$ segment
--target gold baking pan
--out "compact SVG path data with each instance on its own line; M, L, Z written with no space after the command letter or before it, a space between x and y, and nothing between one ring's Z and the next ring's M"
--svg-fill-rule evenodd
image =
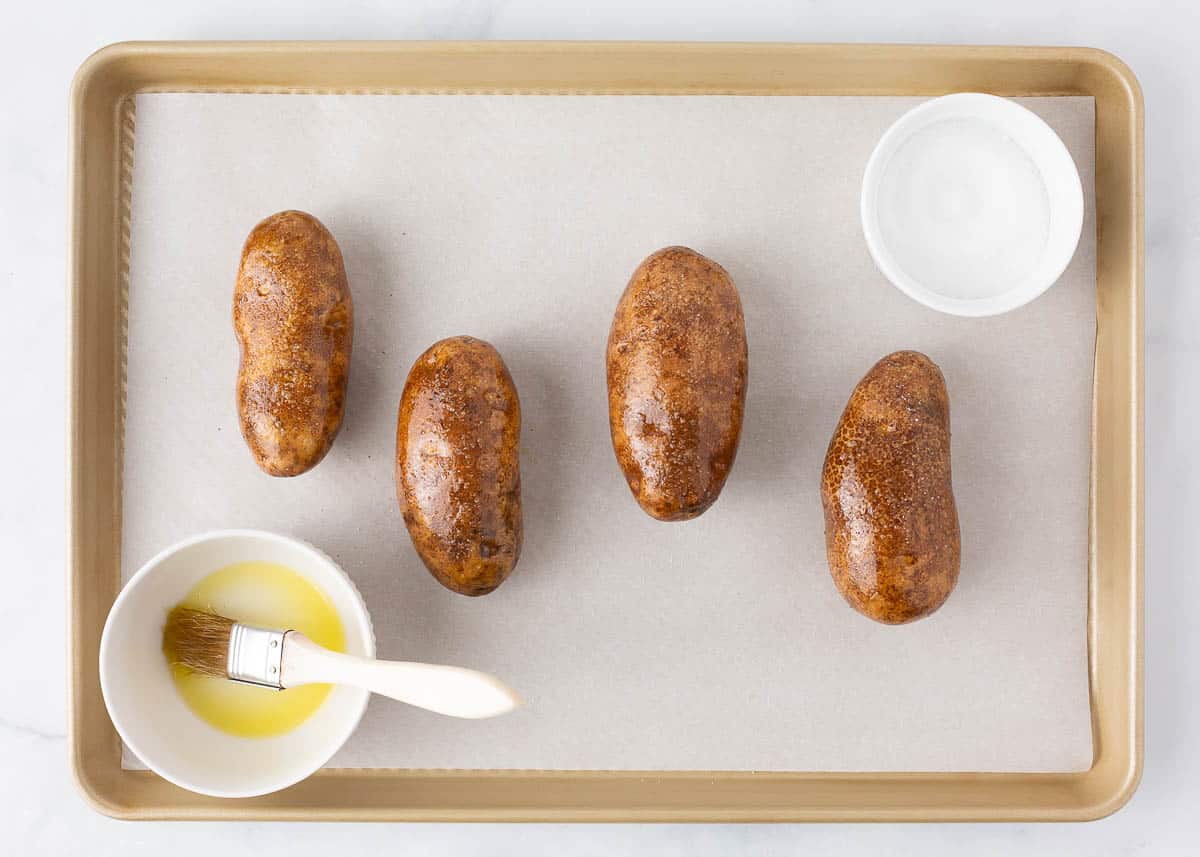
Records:
M1143 464L1143 108L1139 85L1126 65L1102 51L1074 48L763 44L307 42L122 43L102 49L81 66L71 92L71 204L69 266L69 644L71 764L82 792L102 813L130 819L226 819L506 821L921 821L1084 820L1102 817L1122 806L1137 786L1143 759ZM147 772L121 770L120 744L101 699L97 662L102 624L120 585L124 309L128 248L133 95L149 91L373 93L478 93L848 95L931 96L966 90L1009 96L1085 95L1095 97L1097 245L1096 336L1091 455L1088 641L1094 757L1090 770L1078 773L579 772L470 770L327 769L294 787L261 798L231 801L190 794Z

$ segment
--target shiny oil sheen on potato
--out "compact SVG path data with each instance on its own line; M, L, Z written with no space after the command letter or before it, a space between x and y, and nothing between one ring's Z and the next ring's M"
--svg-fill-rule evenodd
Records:
M837 588L855 609L880 623L901 624L929 615L944 603L957 582L960 562L960 531L951 480L949 397L941 371L927 356L913 351L900 351L882 358L856 386L834 433L824 463L821 486L829 567Z
M314 467L328 452L342 423L353 335L353 304L339 246L327 229L312 215L298 211L284 211L266 218L253 228L243 249L234 292L233 322L241 353L236 389L241 432L258 466L271 476L296 476Z
M634 496L644 512L662 521L682 521L697 517L716 501L733 465L741 432L747 383L748 359L745 326L739 294L728 273L718 264L687 247L668 247L649 256L635 271L618 303L609 335L606 357L610 428L615 455Z
M473 597L491 592L505 580L518 562L523 535L519 463L521 412L517 392L503 359L493 345L467 335L438 341L416 360L407 378L398 410L395 461L396 491L402 515L416 551L432 575L447 588Z

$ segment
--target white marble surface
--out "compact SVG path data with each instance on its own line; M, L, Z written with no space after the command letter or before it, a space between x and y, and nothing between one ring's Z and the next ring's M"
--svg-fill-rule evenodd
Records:
M4 596L0 601L0 644L15 678L0 696L0 852L17 854L199 854L212 852L306 855L394 850L426 854L591 853L722 854L745 850L755 853L1126 855L1194 854L1200 784L1200 672L1200 628L1189 617L1200 598L1200 578L1189 562L1199 546L1196 450L1187 439L1200 414L1190 381L1200 365L1200 340L1193 323L1200 313L1199 179L1194 166L1200 135L1194 88L1200 86L1200 57L1193 42L1200 16L1191 2L1066 2L1062 0L1015 0L986 6L947 0L739 3L710 0L546 4L535 0L432 2L253 3L248 0L214 0L192 5L112 0L105 3L29 3L7 21L5 50L0 56L0 280L8 324L0 343L0 363L15 372L5 386L0 441L7 455L0 501L0 543L7 547ZM98 816L75 794L66 762L63 623L64 271L67 88L75 67L91 50L124 39L273 38L396 38L671 39L1085 44L1106 48L1128 61L1143 84L1147 109L1147 756L1143 784L1128 806L1110 819L1086 825L742 826L378 826L120 823Z

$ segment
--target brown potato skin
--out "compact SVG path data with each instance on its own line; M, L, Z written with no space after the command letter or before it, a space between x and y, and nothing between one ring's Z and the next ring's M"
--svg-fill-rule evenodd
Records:
M465 335L438 341L419 357L410 371L400 401L397 423L395 470L398 501L414 547L433 576L451 591L470 596L485 595L498 587L512 571L519 558L523 535L519 464L521 413L516 388L500 354L491 344Z
M949 400L942 372L927 356L914 351L900 351L882 358L855 387L832 439L824 463L821 485L828 561L834 582L849 603L867 617L886 624L903 624L929 615L944 603L958 580L960 561L960 534L951 478Z
M698 517L716 500L733 465L739 443L747 384L748 358L745 324L739 294L728 273L718 264L689 248L674 246L652 253L634 272L618 304L611 327L606 356L610 427L614 452L634 497L646 513L661 521L682 521Z
M241 432L260 469L272 476L297 476L316 466L328 452L342 423L353 336L353 304L340 249L330 232L312 215L299 211L284 211L266 218L253 228L243 248L234 294L233 323L242 354L237 379L237 402Z

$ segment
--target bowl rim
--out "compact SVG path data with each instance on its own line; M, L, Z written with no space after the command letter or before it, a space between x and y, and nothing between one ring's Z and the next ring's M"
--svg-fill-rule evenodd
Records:
M287 545L307 552L335 573L333 577L340 580L347 588L354 618L366 640L366 657L375 657L376 641L372 620L361 593L345 570L327 554L306 540L270 531L251 528L228 528L201 532L184 538L165 547L144 563L122 587L107 614L101 636L97 663L103 700L111 721L122 741L151 771L171 783L192 792L218 798L249 798L276 792L302 781L324 767L349 739L360 725L370 699L370 692L356 689L358 698L346 704L354 706L343 728L329 734L327 752L318 752L314 765L295 774L267 780L266 785L253 788L231 788L215 789L198 785L176 772L166 770L143 751L136 740L131 737L110 704L106 665L109 661L111 648L111 630L122 606L141 583L156 572L167 559L182 551L201 543L236 538L258 539Z
M1038 115L1013 99L980 92L958 92L929 99L903 113L883 134L871 153L865 169L860 200L860 218L868 250L878 269L896 288L920 304L947 314L966 317L981 317L1003 314L1033 301L1058 281L1076 253L1085 216L1083 189L1077 165L1056 131ZM932 120L931 114L947 117L976 116L981 105L989 111L988 120L1010 130L1019 126L1022 132L1009 135L1033 161L1046 187L1052 175L1068 184L1066 204L1061 204L1062 197L1051 198L1052 216L1064 219L1062 228L1051 227L1043 259L1031 275L1004 292L979 298L951 298L924 285L897 264L882 237L878 221L878 192L888 162L908 136ZM1031 132L1045 143L1037 152L1031 149L1021 138Z

